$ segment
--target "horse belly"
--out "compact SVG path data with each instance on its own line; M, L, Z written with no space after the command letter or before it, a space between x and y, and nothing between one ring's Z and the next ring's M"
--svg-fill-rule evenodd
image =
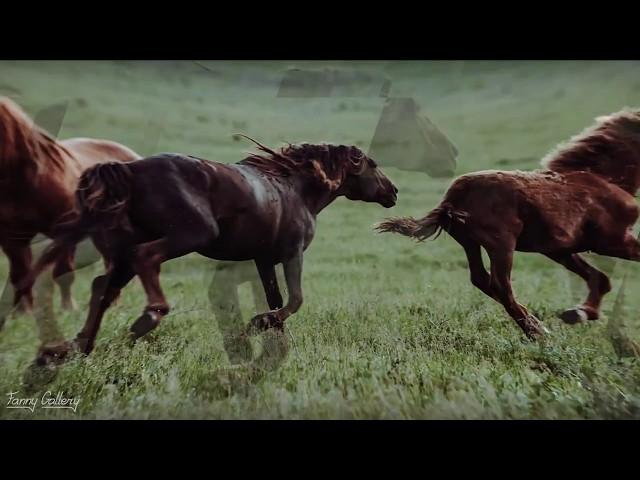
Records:
M218 238L199 253L213 259L231 261L243 261L272 255L276 248L273 229L271 225L264 224L260 219L251 217L244 218L225 219L218 220L218 225L220 230Z
M518 237L516 243L516 250L524 252L537 252L542 253L560 251L581 251L581 248L583 236L581 231L577 230L569 230L547 225L532 224L524 225L521 233Z
M522 230L517 240L516 249L520 251L539 252L551 252L561 250L580 250L584 238L589 208L586 202L570 196L564 196L557 194L534 196L527 201L525 206L519 209L519 215L522 222Z

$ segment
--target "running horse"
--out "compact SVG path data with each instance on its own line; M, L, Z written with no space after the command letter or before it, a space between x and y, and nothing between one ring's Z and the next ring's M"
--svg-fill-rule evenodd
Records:
M124 146L110 141L85 138L74 138L58 142L51 135L41 128L13 101L6 97L0 97L0 246L9 259L10 281L14 289L13 305L20 312L30 311L33 305L32 288L16 288L24 283L29 276L32 261L31 242L37 234L51 236L54 226L74 209L74 195L81 173L89 167L102 162L127 162L140 157L136 153ZM74 247L61 251L55 262L53 275L60 288L63 308L73 309L71 290L74 266ZM0 328L4 322L4 318L0 318Z
M162 262L194 252L216 260L233 261L253 260L261 279L270 311L254 316L244 334L250 335L269 328L282 329L286 319L299 310L303 302L302 279L303 254L314 237L317 215L338 197L377 203L388 209L396 204L398 190L371 158L354 146L322 144L291 144L276 151L254 141L260 151L234 164L223 164L183 155L166 153L138 160L129 164L110 163L94 166L82 175L77 192L78 217L60 226L53 242L43 253L33 270L34 278L64 251L88 236L108 262L107 272L93 280L90 305L86 323L73 342L42 347L38 360L40 364L61 362L72 349L87 354L91 353L103 314L125 285L137 274L147 295L147 306L131 327L131 335L135 340L155 328L170 309L159 282L160 269ZM275 264L283 263L289 301L284 306L275 271Z
M631 232L640 212L634 197L640 185L640 110L624 109L616 113L597 118L595 124L548 154L542 161L543 169L531 172L509 171L483 171L464 175L455 180L438 206L420 220L412 217L387 219L376 227L378 231L398 233L422 241L444 230L460 244L466 253L472 284L500 303L528 337L534 338L544 335L546 328L515 299L510 280L514 251L541 253L581 277L587 284L589 293L583 304L562 312L559 317L568 324L598 319L602 297L611 290L609 277L582 259L579 253L590 251L600 255L640 262L640 244ZM480 248L487 250L491 265L491 274L485 270Z

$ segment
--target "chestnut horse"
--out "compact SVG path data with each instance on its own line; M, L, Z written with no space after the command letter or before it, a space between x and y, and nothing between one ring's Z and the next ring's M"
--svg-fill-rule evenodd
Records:
M273 327L282 329L285 320L299 309L303 303L302 280L303 253L314 237L317 215L338 197L377 203L387 208L395 205L398 190L370 158L355 146L316 144L290 145L275 151L256 142L260 151L235 164L222 164L178 154L162 154L125 164L110 163L94 166L82 175L77 192L78 217L60 227L53 243L42 255L33 271L35 277L63 251L89 235L108 262L107 273L94 279L88 316L84 327L73 342L42 348L38 363L62 360L72 347L88 355L92 351L101 320L106 310L122 289L137 274L147 295L147 306L131 328L132 338L138 338L155 328L170 309L159 282L160 267L163 262L194 252L213 259L231 261L254 260L263 285L270 311L254 317L245 333L249 334ZM289 298L284 307L275 272L275 265L283 263Z
M631 231L639 213L634 197L640 185L640 110L625 110L597 119L595 124L549 154L542 161L543 170L530 172L508 171L484 171L464 175L455 180L438 206L422 219L405 218L388 219L377 226L378 231L399 233L422 241L443 230L449 233L466 251L472 284L500 303L528 337L534 338L546 331L539 321L515 300L510 279L514 251L541 253L581 277L588 285L589 292L584 304L560 313L561 319L568 324L598 319L602 298L611 288L609 278L584 260L578 253L590 251L600 255L640 261L640 244ZM481 246L487 251L491 265L491 274L485 270L481 254Z
M106 161L125 162L138 158L137 154L125 146L110 141L84 138L74 138L59 142L34 123L20 107L9 98L0 97L0 246L9 259L11 283L14 287L13 305L20 310L29 311L33 303L31 289L16 289L17 285L22 284L28 276L31 266L31 242L38 233L51 236L52 230L58 221L74 207L74 193L82 172L90 166ZM53 274L60 288L63 308L72 308L73 303L70 289L73 279L71 273L74 268L74 248L61 252L57 259ZM4 318L0 318L0 328L4 322Z

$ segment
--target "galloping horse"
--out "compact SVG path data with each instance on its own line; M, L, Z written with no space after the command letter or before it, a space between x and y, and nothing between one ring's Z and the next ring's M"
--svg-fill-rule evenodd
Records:
M543 170L531 172L507 171L485 171L464 175L455 180L438 206L423 218L395 218L384 221L377 227L378 231L399 233L422 241L445 229L465 250L473 285L500 303L528 337L534 338L545 333L541 323L514 299L510 278L514 251L535 252L541 253L581 277L588 284L589 294L583 305L562 312L560 318L568 324L598 319L602 298L611 288L609 278L584 260L578 253L590 251L600 255L640 261L640 244L631 231L640 213L634 197L640 185L640 110L625 110L597 119L595 124L556 149L542 160ZM487 251L491 262L491 275L484 269L481 253L481 246Z
M235 164L223 164L177 154L161 154L126 164L109 163L94 166L82 175L77 192L78 217L60 227L53 243L42 255L33 271L35 277L63 251L89 235L108 262L108 271L93 281L89 313L85 325L73 343L42 348L39 362L61 361L72 347L86 354L91 353L103 314L123 287L137 274L145 290L148 304L130 329L134 339L154 329L170 309L159 283L160 266L165 261L194 252L214 259L232 261L254 260L262 282L270 311L256 316L250 322L247 334L274 327L282 330L285 319L298 311L303 302L302 281L303 254L314 236L317 215L338 197L377 203L387 208L395 205L398 190L370 158L355 146L316 144L289 145L275 151L256 142L260 151ZM274 268L280 262L283 266L289 297L284 307Z
M32 308L33 300L30 288L15 288L28 278L32 260L30 243L38 233L51 236L53 228L64 216L74 208L74 193L82 172L93 165L103 162L126 162L140 157L136 153L124 146L110 141L85 138L74 138L59 142L35 124L17 104L8 98L0 96L0 246L10 261L10 280L14 288L13 306L25 312ZM70 288L73 280L71 273L74 268L74 247L60 252L53 273L61 291L63 308L72 308L73 304ZM0 328L5 319L0 317Z

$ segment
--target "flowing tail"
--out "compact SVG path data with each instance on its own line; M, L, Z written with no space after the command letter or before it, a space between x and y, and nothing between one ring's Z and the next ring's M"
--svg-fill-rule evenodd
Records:
M86 170L81 177L76 192L76 210L70 214L72 218L58 224L53 231L54 242L46 248L37 261L23 287L32 287L39 275L58 259L64 251L74 246L95 231L117 228L131 229L126 211L131 195L131 172L127 164L113 162L98 164Z
M422 218L418 219L411 217L405 217L389 218L378 224L375 228L378 232L387 232L398 233L421 241L425 240L436 234L436 239L444 229L448 231L453 221L465 223L469 213L453 209L452 205L448 203L443 203Z

